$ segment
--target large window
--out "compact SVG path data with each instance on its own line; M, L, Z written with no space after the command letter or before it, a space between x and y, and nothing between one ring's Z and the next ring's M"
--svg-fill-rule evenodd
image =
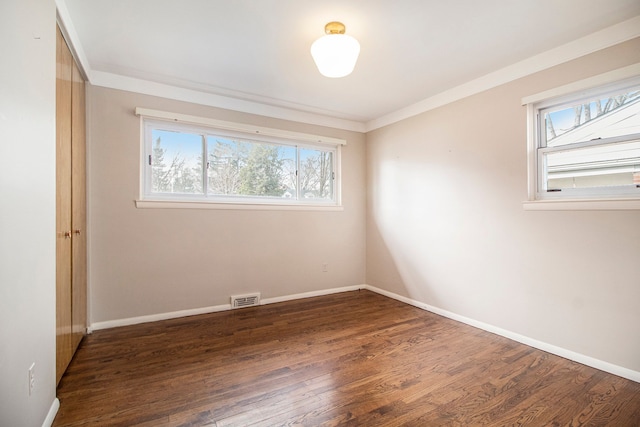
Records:
M246 132L144 117L143 122L143 175L141 196L143 200L221 203L231 204L339 206L339 164L340 144L321 142L299 142L294 137L306 135L283 132L284 137L265 135L260 131Z
M529 105L530 117L530 146L530 166L534 171L530 188L535 200L576 199L640 198L640 78L629 78L621 81L541 100Z

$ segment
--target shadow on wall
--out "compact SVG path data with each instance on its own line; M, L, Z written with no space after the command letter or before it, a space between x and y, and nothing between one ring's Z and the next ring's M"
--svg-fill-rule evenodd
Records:
M401 242L394 236L389 235L385 237L376 221L372 220L369 225L367 238L369 246L368 252L368 265L367 284L402 296L406 296L414 300L437 306L438 302L437 294L433 288L429 286L427 276L428 262L425 258L423 263L416 264L411 255L414 250L406 247L406 242Z
M463 224L468 223L468 210L458 208L462 196L460 189L466 186L464 168L457 172L458 165L437 163L432 160L434 156L419 151L427 149L418 147L418 155L402 152L408 148L402 144L393 144L391 156L380 156L382 161L374 163L370 168L369 219L367 234L367 284L437 307L449 306L452 299L457 299L465 283L458 283L461 276L450 273L460 269L461 261L473 256ZM385 145L378 145L374 149L385 151L391 148Z
M500 170L501 161L494 159L486 159L487 165L480 168L472 166L479 147L467 147L463 141L460 148L449 142L436 141L432 144L402 143L403 138L392 136L393 144L388 144L381 139L372 145L368 155L379 160L370 164L369 215L367 228L367 284L380 288L435 307L472 317L482 315L482 309L489 312L505 303L512 291L509 287L522 273L526 257L510 257L510 267L505 269L504 258L514 254L513 247L522 247L522 230L513 219L523 217L519 198L492 191L479 191L479 187L493 189L506 182L515 195L522 191L510 178L512 165ZM485 316L485 321L491 320L491 316Z

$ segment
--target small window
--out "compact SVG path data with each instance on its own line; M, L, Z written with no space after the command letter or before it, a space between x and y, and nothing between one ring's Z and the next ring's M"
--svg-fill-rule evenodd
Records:
M529 135L535 139L534 150L529 151L531 156L530 165L535 164L535 199L592 199L640 197L640 79L635 78L621 82L541 101L529 106L533 117L529 122L536 127Z
M142 193L142 200L282 205L323 205L338 206L339 185L337 169L340 145L305 142L263 135L258 136L226 129L219 129L147 118L143 118L144 133Z

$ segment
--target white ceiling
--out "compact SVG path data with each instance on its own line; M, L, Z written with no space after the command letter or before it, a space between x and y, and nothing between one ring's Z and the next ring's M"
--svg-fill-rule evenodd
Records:
M640 0L253 0L57 0L59 15L88 78L94 84L113 86L124 77L168 85L214 96L216 100L248 101L244 105L258 105L366 124L465 84L527 60L564 46L563 56L580 55L606 46L579 46L573 40L584 39L582 44L609 44L640 35ZM323 35L324 24L337 19L346 25L346 32L361 41L361 53L354 72L345 78L331 79L319 74L308 51L312 42ZM599 33L610 39L609 43L593 36Z

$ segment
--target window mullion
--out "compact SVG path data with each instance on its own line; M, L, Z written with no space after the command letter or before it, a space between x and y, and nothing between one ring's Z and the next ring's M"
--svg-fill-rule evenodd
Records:
M297 201L301 200L301 169L300 152L300 148L297 144L296 147L296 199Z
M203 159L202 163L203 171L202 175L203 179L203 194L206 198L208 195L208 186L209 178L208 180L209 168L209 164L208 149L207 138L206 134L202 134L202 153Z

